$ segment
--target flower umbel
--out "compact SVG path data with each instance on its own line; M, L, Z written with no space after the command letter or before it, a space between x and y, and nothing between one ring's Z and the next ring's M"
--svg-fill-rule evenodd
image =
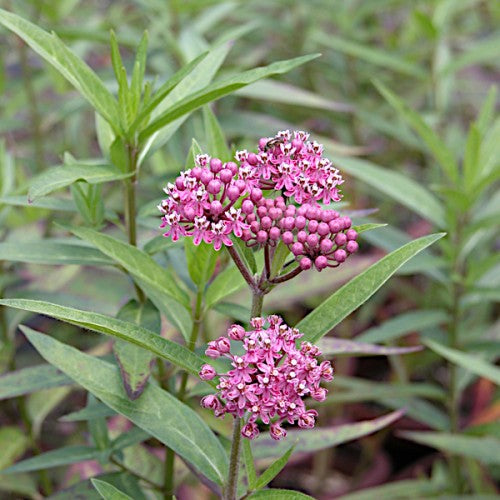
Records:
M259 317L251 319L253 330L245 331L241 326L233 325L228 329L228 337L235 341L242 341L244 353L240 355L228 350L228 338L222 337L209 343L206 353L209 357L215 358L223 356L231 360L232 369L223 374L219 374L218 394L207 396L201 400L201 406L214 410L216 416L222 416L228 413L237 418L245 418L245 423L240 434L249 439L253 439L259 434L258 419L265 424L270 424L270 435L275 439L281 439L286 436L286 430L280 425L285 421L291 424L297 423L300 428L312 428L315 424L316 410L307 410L303 398L310 397L321 402L326 398L327 390L319 386L322 380L329 381L333 380L333 369L329 361L318 362L317 358L321 353L317 347L307 342L302 342L297 349L296 342L302 335L297 329L288 327L279 316L270 316L266 319ZM200 377L205 380L211 379L215 371L210 365L204 365L200 372Z

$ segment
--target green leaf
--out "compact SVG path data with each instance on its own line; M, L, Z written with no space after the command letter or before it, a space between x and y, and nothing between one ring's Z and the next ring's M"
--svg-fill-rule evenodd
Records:
M168 124L188 113L214 100L218 99L260 79L273 75L284 73L317 57L319 54L314 54L274 63L268 66L254 69L241 73L223 81L214 83L186 97L174 105L155 119L143 130L139 136L140 142L144 142L150 136Z
M63 386L72 384L72 380L52 366L45 364L26 368L8 373L0 377L0 400L11 398L55 387Z
M23 498L32 498L34 499L39 498L40 493L37 485L36 478L27 473L25 474L4 475L0 474L0 491L4 491L12 493L16 493Z
M100 495L104 500L131 500L133 498L124 493L114 486L102 480L92 478L91 481L92 484L96 489Z
M52 317L83 328L125 340L144 348L165 359L196 376L200 368L204 364L203 359L183 346L162 337L142 327L107 316L96 313L66 307L41 301L24 299L2 299L0 304ZM22 326L23 331L27 328Z
M458 176L458 166L452 152L446 145L437 135L425 122L418 113L413 110L401 99L393 93L380 82L374 82L377 89L388 102L413 129L417 132L450 179L456 183Z
M347 158L336 156L331 158L339 168L372 187L381 193L387 195L421 216L428 220L440 228L446 226L444 209L438 199L421 184L413 180L406 174L384 168L364 160L353 158Z
M70 387L57 387L55 388L45 389L29 395L26 401L26 409L32 425L33 433L36 437L39 435L45 418L59 405L70 392Z
M224 134L216 117L209 106L204 106L203 111L204 125L208 150L208 153L213 157L220 158L223 162L231 160L231 153L227 145Z
M367 342L383 342L396 339L411 332L418 332L425 329L438 326L444 323L448 320L448 315L445 310L435 309L424 310L404 313L384 322L382 325L370 328L356 337L356 341Z
M162 268L153 258L143 251L129 244L114 238L108 235L103 234L89 228L79 227L77 228L71 228L71 232L80 238L91 243L103 253L125 268L129 273L147 283L158 291L159 293L168 295L187 308L189 307L189 300L186 293L180 289L171 273L166 269Z
M0 9L0 23L23 39L29 46L43 58L57 69L90 103L110 124L116 126L119 120L118 105L114 98L91 68L62 43L55 33L48 33L34 24L10 12Z
M254 490L257 478L255 467L254 460L251 447L251 441L247 439L242 439L242 455L245 465L248 481L248 485L250 490Z
M366 45L336 36L331 33L326 34L316 32L314 38L318 41L328 47L346 54L360 59L372 64L406 75L424 80L428 78L428 71L419 65L410 62L398 55L391 53L387 50L376 48L372 45Z
M277 246L276 246L272 260L271 267L270 278L276 277L281 272L282 268L285 263L286 259L290 253L290 249L280 240Z
M179 455L192 464L209 479L221 485L227 476L228 463L226 454L220 443L204 422L194 411L167 392L152 384L148 384L140 399L131 404L123 389L117 368L110 364L87 355L46 335L25 329L28 339L46 360L61 370L110 407L171 448Z
M386 356L399 354L406 354L420 351L424 348L422 346L402 347L391 347L348 340L339 338L327 337L320 340L318 345L324 356L337 355L335 356L344 355L350 356L359 355L369 355L371 356L382 355Z
M141 395L149 378L151 370L151 366L155 357L151 352L125 341L117 339L113 348L118 361L125 389L130 399L135 400ZM151 331L159 334L161 327L161 318L159 312L150 301L141 304L134 300L131 300L121 308L117 316L118 319L139 325L144 327Z
M302 106L312 108L337 112L350 112L354 108L349 104L328 99L318 94L277 80L269 79L263 79L239 90L234 94L255 100L261 100L270 101L276 103L290 104L294 106Z
M435 352L446 359L460 366L466 370L488 379L500 386L500 368L499 368L476 356L463 352L459 350L444 346L430 339L426 339L422 342Z
M257 491L249 496L248 499L280 500L314 500L313 497L297 491L281 489L267 489L265 490Z
M259 490L263 488L277 476L283 469L286 465L294 449L294 446L291 446L284 454L270 465L258 478L255 483L255 489Z
M113 261L105 255L94 248L81 245L78 241L70 241L44 239L29 241L31 240L16 242L12 241L0 243L0 260L29 263L56 265L72 264L97 266L108 265L112 265Z
M57 166L46 170L32 181L28 194L28 200L32 202L40 197L79 181L83 181L92 184L96 184L118 180L129 177L133 173L125 173L119 170L115 166L104 164L89 164L85 165L79 164L70 164L72 165Z
M157 90L152 98L141 111L131 128L132 131L136 129L137 124L147 118L168 95L175 87L199 65L201 61L207 57L208 53L207 51L194 59L184 66L170 78Z
M165 112L190 94L198 91L206 86L212 80L225 59L233 43L225 43L214 47L205 57L200 56L200 60L195 65L190 72L186 73L174 88L169 91L167 96L156 103L152 109L151 115L153 120L160 115ZM176 132L189 115L187 114L160 130L147 141L141 151L138 161L140 165L146 157L151 154L167 142L170 137ZM171 79L175 79L175 74Z
M353 230L354 228L358 234L369 231L384 227L385 227L389 224L383 223L364 223L366 224L356 225L358 226L353 226Z
M444 236L443 232L422 237L407 244L389 254L340 288L295 326L305 334L303 340L315 342L327 333L374 294L402 265L428 246Z
M419 432L405 431L399 433L402 437L440 450L449 453L457 454L476 459L485 464L494 465L500 465L500 455L498 451L500 448L500 439L491 436L483 437L476 437L457 434L432 432Z
M185 238L184 245L188 270L191 278L196 285L203 288L210 279L215 269L218 253L213 249L213 245L209 245L203 241L198 245L194 244L191 238Z
M413 500L416 498L429 498L444 491L446 487L446 483L425 479L411 479L391 482L380 486L364 489L339 497L339 500L372 500L375 498L384 499Z
M49 451L33 457L23 460L4 470L2 473L7 474L22 472L28 472L62 466L68 465L89 460L96 460L100 458L102 451L92 447L84 446L68 446L58 449Z
M0 471L11 465L19 456L23 455L29 446L30 442L29 439L19 427L11 426L3 426L0 430L0 448L2 452L0 455Z
M295 453L312 452L338 445L364 436L377 431L389 425L403 416L404 410L399 410L372 420L336 426L306 430L295 430L289 431L286 439L282 441L276 441L272 439L268 433L262 434L256 438L253 444L254 457L258 459L262 458L277 457L285 453L288 448L290 443L296 443Z
M230 264L226 269L219 273L207 289L205 300L206 308L210 308L218 302L243 287L246 283L236 266Z
M96 402L95 404L89 405L82 409L68 414L61 417L58 420L62 422L74 422L91 420L97 418L108 417L116 415L114 411L102 403Z
M65 199L53 198L46 197L30 203L25 195L13 195L11 196L5 196L0 198L0 204L24 207L37 208L66 212L76 212L76 207L73 201Z

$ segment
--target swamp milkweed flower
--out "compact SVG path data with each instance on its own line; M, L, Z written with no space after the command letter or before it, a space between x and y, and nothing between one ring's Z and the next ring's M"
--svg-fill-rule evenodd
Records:
M286 437L286 431L282 426L282 422L297 423L300 428L314 428L317 412L306 408L304 398L311 397L320 402L326 398L327 390L319 386L321 381L331 381L333 377L333 369L329 361L318 362L317 358L321 353L318 347L308 342L302 342L297 349L296 341L303 336L297 329L287 326L279 316L274 315L267 318L256 317L251 320L253 330L247 331L239 325L232 325L227 332L227 337L222 337L208 343L206 355L212 358L224 357L230 359L232 368L226 373L216 375L213 366L207 364L202 367L199 374L202 380L211 380L218 375L218 393L205 396L200 402L203 407L213 410L216 416L220 417L230 413L236 418L244 418L244 425L240 434L249 439L254 439L259 433L257 420L270 425L270 435L277 440ZM243 354L234 353L241 351L230 344L230 340L243 343Z

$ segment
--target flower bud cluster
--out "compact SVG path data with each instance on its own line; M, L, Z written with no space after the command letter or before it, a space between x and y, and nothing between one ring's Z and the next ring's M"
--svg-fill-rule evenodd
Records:
M310 269L313 265L319 271L329 267L336 267L346 260L348 256L358 250L357 233L351 226L351 221L349 217L341 217L336 211L323 209L316 205L311 205L306 203L282 220L281 225L283 232L281 236L282 241L286 244L299 263L302 270Z
M241 237L243 230L249 227L244 221L245 217L240 208L234 206L242 197L251 192L252 188L257 186L259 180L254 171L239 167L235 162L223 163L219 158L211 158L207 155L198 155L195 160L195 167L181 173L174 183L169 183L164 190L168 196L158 207L163 214L161 227L168 227L163 236L170 236L175 241L181 236L192 236L195 244L199 245L202 240L213 245L217 251L223 245L231 246L232 242L228 236L232 233L237 237Z
M340 200L339 187L344 181L339 171L328 158L323 156L323 145L315 141L309 141L309 134L302 131L296 131L292 133L288 130L278 132L274 138L262 138L259 142L259 151L257 155L251 153L245 155L246 151L236 153L243 165L252 165L258 169L261 179L260 188L265 189L283 190L285 195L292 198L299 204L307 202L322 202L326 204Z
M317 347L308 342L302 342L298 349L295 341L303 336L297 329L288 327L279 316L269 316L266 320L260 317L252 318L251 323L253 330L249 331L238 325L232 325L228 330L227 335L209 343L205 354L212 358L225 357L231 360L232 369L223 374L218 374L211 365L203 365L199 376L204 380L211 380L219 375L218 394L204 397L200 403L203 407L212 409L216 416L224 416L227 412L237 418L246 418L241 434L251 440L259 434L258 419L265 424L270 424L270 435L278 440L286 436L286 431L281 424L285 421L291 424L297 423L300 428L312 428L315 424L316 411L305 408L304 398L311 397L320 402L326 398L327 390L319 386L322 380L329 381L333 380L333 369L329 361L318 362L317 358L321 353ZM234 354L230 339L243 343L244 354Z

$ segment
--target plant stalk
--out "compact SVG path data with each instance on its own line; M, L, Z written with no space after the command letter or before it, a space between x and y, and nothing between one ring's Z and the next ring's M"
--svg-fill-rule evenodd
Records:
M241 423L242 419L235 417L233 425L232 445L231 449L228 481L224 496L224 500L236 500L237 496L237 491L240 459L241 439ZM262 312L264 294L258 290L253 292L252 297L251 318L261 316Z
M125 179L124 183L125 189L125 214L126 226L129 244L133 246L137 246L136 208L136 194L135 189L137 178L137 150L134 146L129 146L129 161L128 170L134 174L129 178ZM134 287L139 302L143 304L146 298L144 293L140 287L134 282Z

